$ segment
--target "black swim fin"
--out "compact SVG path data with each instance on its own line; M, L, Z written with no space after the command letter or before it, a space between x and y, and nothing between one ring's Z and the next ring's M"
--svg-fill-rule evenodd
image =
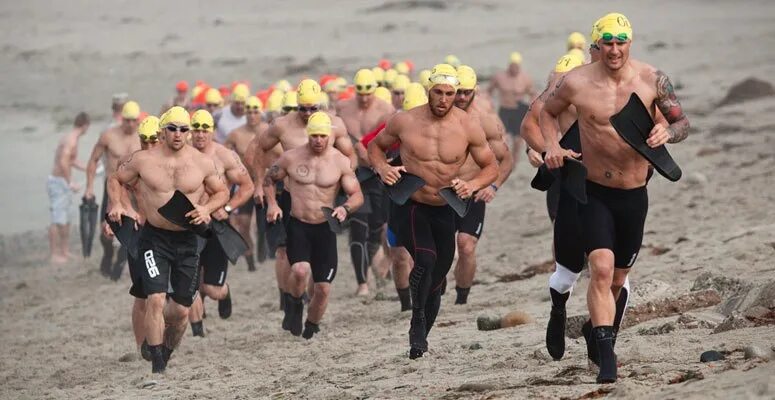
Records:
M559 174L562 188L578 201L580 204L587 204L586 186L587 170L581 161L569 157L565 157L563 167L552 171L556 178Z
M190 230L203 237L210 237L211 234L209 225L203 224L195 225L190 223L189 217L184 216L189 212L194 210L194 205L181 191L176 190L170 200L157 210L160 215L169 221L179 226Z
M116 237L121 244L127 251L132 258L137 258L138 252L139 232L135 228L136 221L132 218L125 215L122 215L120 224L109 219L106 214L105 219Z
M99 207L93 198L89 199L83 198L82 203L79 207L80 215L80 223L79 227L82 246L82 254L85 258L90 257L92 246L97 225L97 216Z
M363 167L357 167L355 171L356 178L358 179L359 183L361 183L370 179L375 178L376 174L371 168Z
M468 212L470 207L471 198L465 200L459 197L452 187L446 187L439 190L439 194L461 218L465 216Z
M650 162L661 175L673 182L678 181L682 175L681 169L673 159L664 145L653 149L645 142L655 125L646 107L636 93L632 93L628 102L622 110L610 117L611 124L624 141Z
M226 220L221 221L213 219L210 225L210 230L215 236L231 263L235 264L242 255L248 250L248 246L244 239L234 227Z
M333 210L332 208L323 206L325 207L321 207L321 211L322 211L328 223L329 227L334 234L339 234L343 232L344 228L343 229L342 223L336 217L332 216Z
M578 121L575 121L568 129L559 142L560 146L565 149L569 149L577 153L581 153L581 147L579 126ZM546 191L551 187L555 180L555 176L550 171L546 165L542 164L537 170L536 174L531 183L531 187L540 191Z
M266 228L267 230L265 208L256 203L254 216L255 214L257 232L256 239L256 252L259 263L263 263L268 257L268 249L266 241Z
M385 185L387 193L391 200L398 205L402 205L406 203L414 192L415 192L425 185L426 183L421 177L407 172L402 172L399 180L394 185Z

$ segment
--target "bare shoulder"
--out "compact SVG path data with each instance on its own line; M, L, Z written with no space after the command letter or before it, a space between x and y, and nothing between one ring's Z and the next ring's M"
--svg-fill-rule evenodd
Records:
M331 155L331 159L334 164L341 170L351 171L350 159L340 152L338 151L332 151L329 148L329 152Z
M334 132L335 132L335 136L340 137L344 136L344 137L348 136L347 129L344 120L338 116L332 115L329 114Z

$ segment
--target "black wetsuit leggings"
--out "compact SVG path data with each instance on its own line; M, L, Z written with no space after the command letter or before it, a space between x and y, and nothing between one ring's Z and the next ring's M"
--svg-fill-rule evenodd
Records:
M439 310L441 294L444 283L454 257L455 249L456 218L453 210L448 206L434 206L415 202L410 200L407 204L401 207L402 217L406 222L406 226L400 229L401 241L413 258L414 266L410 275L410 291L413 307L412 324L414 332L423 331L424 335L414 334L409 333L412 346L417 345L416 341L427 335L434 323ZM424 329L414 329L422 327L416 325L424 322ZM427 346L426 342L421 347Z
M386 212L384 190L375 177L362 183L362 188L365 198L363 207L350 216L350 254L358 284L367 283L368 271L372 259L382 244L382 229L387 219Z

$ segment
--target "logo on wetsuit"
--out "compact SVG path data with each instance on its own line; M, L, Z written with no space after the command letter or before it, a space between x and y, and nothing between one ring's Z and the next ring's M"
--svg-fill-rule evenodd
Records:
M147 250L144 254L144 258L146 267L150 277L154 278L160 274L160 273L155 261L152 250Z

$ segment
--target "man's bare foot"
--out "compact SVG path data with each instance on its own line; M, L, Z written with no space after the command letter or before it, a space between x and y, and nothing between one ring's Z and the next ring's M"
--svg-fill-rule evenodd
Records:
M367 284L360 284L359 283L358 288L356 291L356 296L367 296L369 293L369 288Z
M54 265L62 265L67 263L68 259L68 258L61 255L55 255L50 258L50 263Z

